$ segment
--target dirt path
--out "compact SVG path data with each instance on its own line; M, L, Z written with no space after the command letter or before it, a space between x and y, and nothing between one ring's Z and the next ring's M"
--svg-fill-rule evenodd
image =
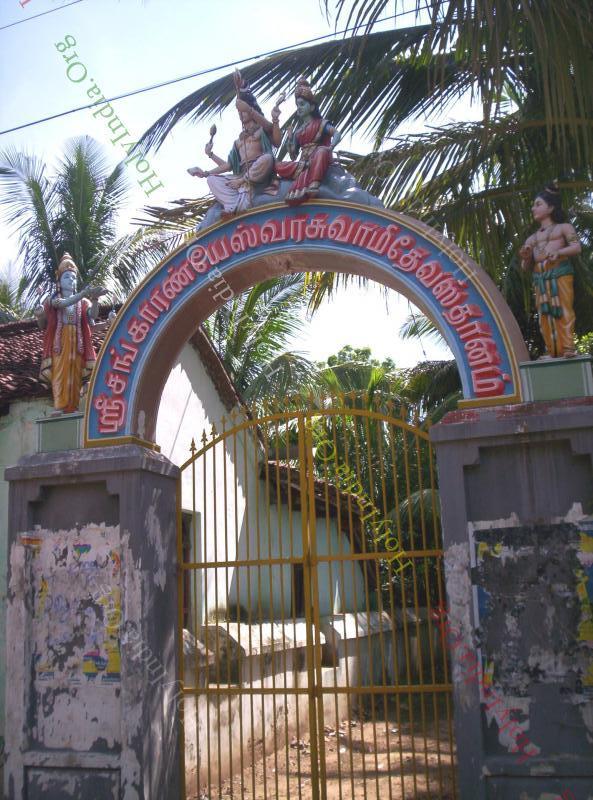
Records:
M434 725L427 732L426 741L416 726L414 737L408 724L398 727L389 721L365 722L343 720L337 730L326 726L323 740L327 800L372 800L454 800L451 763L446 724L441 722L438 742ZM212 800L220 798L244 798L258 800L312 800L312 759L309 738L292 739L288 751L281 742L276 753L263 754L261 742L256 749L256 759L254 764L245 763L243 781L239 775L198 795L188 796L187 800Z

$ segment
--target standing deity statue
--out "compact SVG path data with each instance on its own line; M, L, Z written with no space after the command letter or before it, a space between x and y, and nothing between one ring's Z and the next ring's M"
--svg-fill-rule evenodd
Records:
M68 413L78 410L83 379L90 374L95 364L96 356L91 337L91 326L98 315L98 298L107 292L102 288L88 288L76 294L78 270L70 255L65 252L58 266L56 274L57 291L35 310L38 324L43 333L43 352L40 374L41 381L51 385L55 412Z
M532 271L536 305L539 317L539 326L547 349L543 358L572 357L576 355L574 336L575 315L573 306L574 296L573 278L574 268L568 259L579 254L582 248L574 227L568 223L561 205L560 190L554 185L550 185L537 195L532 206L533 218L541 227L526 240L519 253L523 269Z
M189 174L202 178L207 178L209 188L217 201L223 206L223 215L228 216L253 206L253 190L257 188L268 194L277 194L278 184L273 182L274 172L274 148L281 143L281 133L278 122L280 113L277 105L272 111L272 123L266 119L249 86L242 80L238 70L235 77L237 92L236 106L242 125L242 130L226 160L222 159L214 153L212 140L206 145L205 152L217 165L213 170L206 170L196 167L188 169ZM233 172L232 176L223 173Z
M281 178L291 179L292 183L284 200L291 205L296 205L318 195L320 185L333 159L332 151L341 139L341 133L322 117L319 111L319 103L306 80L300 78L295 91L296 111L300 123L290 135L289 146L289 155L294 160L287 162L276 162L276 171Z

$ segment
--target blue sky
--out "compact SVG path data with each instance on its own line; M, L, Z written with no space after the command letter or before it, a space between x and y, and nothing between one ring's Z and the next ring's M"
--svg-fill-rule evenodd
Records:
M96 85L109 97L332 32L335 24L324 17L319 0L249 0L217 0L85 0L65 8L70 0L30 0L22 8L18 0L0 0L0 131L86 104L89 81L75 83L66 78L67 65L55 45L71 35L77 42L65 55L75 53ZM425 340L424 351L417 343L401 342L397 332L408 311L408 302L390 290L388 311L381 290L373 285L366 291L353 284L318 314L295 346L319 359L337 351L341 345L370 346L377 356L391 355L399 365L409 366L426 357L446 357L448 351ZM147 159L165 185L150 195L150 204L164 205L173 199L198 197L206 192L205 182L187 175L186 167L209 164L203 152L211 122L219 127L214 150L225 156L238 130L235 109L198 125L179 124L159 151ZM89 134L104 146L106 156L114 165L122 155L121 145L109 142L115 137L101 118L93 118L92 111L86 110L0 136L0 149L13 148L40 156L52 165L59 158L66 138ZM134 140L171 105L206 82L231 71L227 68L204 77L194 78L113 103L114 110ZM121 222L124 231L147 200L131 169L129 203ZM16 255L17 238L0 223L0 273L4 273ZM369 151L371 143L360 138L352 140L346 130L343 148ZM289 88L284 114L293 108ZM55 12L33 19L36 14L58 8ZM262 104L268 113L274 99ZM421 130L423 120L412 127ZM467 107L455 111L467 114Z

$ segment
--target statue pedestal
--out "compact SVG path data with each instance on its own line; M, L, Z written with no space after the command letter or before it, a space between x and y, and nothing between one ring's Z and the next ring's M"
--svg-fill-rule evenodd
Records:
M593 640L591 583L593 576L593 397L568 400L452 411L430 433L437 454L449 620L451 624L450 652L458 762L458 800L517 800L521 798L590 798L593 781ZM563 365L551 362L551 374Z
M520 371L524 402L531 402L549 401L562 399L593 396L593 374L591 365L592 361L591 356L579 356L574 358L560 358L520 363Z
M78 449L82 446L82 430L84 415L79 412L41 418L36 421L38 433L37 442L37 449L38 453Z

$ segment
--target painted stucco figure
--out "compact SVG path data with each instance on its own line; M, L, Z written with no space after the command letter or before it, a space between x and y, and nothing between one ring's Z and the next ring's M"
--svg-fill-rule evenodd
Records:
M88 288L76 293L78 269L69 254L65 253L58 266L56 274L57 292L34 310L39 326L44 332L40 378L52 387L54 407L57 412L68 413L78 410L83 379L89 376L95 364L96 355L92 342L91 327L98 314L98 298L107 292L101 288Z
M274 180L274 148L280 144L281 134L278 121L280 114L278 104L272 111L272 122L266 119L251 90L237 71L235 78L237 93L236 107L242 124L242 130L226 160L222 159L213 152L213 133L205 149L206 154L218 165L213 170L204 170L198 167L188 169L189 174L207 179L210 190L216 199L223 207L223 213L228 216L253 206L253 195L256 188L272 195L278 192L278 184ZM232 176L224 173L232 172Z
M276 162L276 171L281 178L291 179L292 183L284 199L289 205L296 205L318 196L320 186L333 160L332 151L341 139L340 132L321 116L318 101L307 81L300 78L295 91L296 111L300 124L290 133L289 152L292 162Z
M573 304L574 298L574 269L569 259L581 252L581 244L573 226L567 222L561 203L560 190L554 185L550 185L537 195L532 206L533 218L541 227L526 240L519 253L523 270L532 270L536 307L538 312L540 329L546 346L546 354L541 358L572 357L576 355L574 336L575 316Z

